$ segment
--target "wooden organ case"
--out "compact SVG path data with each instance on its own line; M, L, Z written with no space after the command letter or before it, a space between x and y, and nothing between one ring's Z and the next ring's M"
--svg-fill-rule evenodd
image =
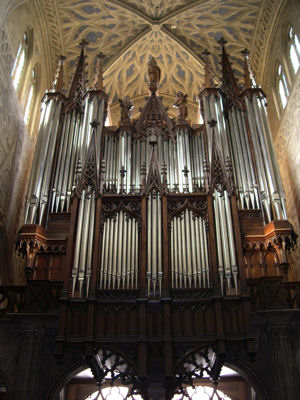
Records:
M91 88L85 90L85 68L84 43L68 96L62 93L63 58L61 59L52 91L47 92L44 98L38 139L28 191L25 224L18 234L18 248L26 257L26 275L29 281L63 281L59 310L60 314L56 353L62 356L68 347L77 346L85 357L100 386L107 372L102 363L113 355L118 377L144 396L151 396L151 387L161 385L168 399L187 380L197 376L204 364L196 365L200 358L206 359L211 378L216 382L229 345L234 343L245 347L250 355L254 352L254 338L250 328L250 300L248 282L267 276L283 279L288 269L287 253L295 242L295 234L286 217L284 194L272 145L265 108L265 96L261 89L251 87L247 56L245 52L245 84L242 92L238 87L222 41L222 84L219 89L213 82L208 53L205 53L205 82L199 98L204 124L191 126L187 119L187 101L184 93L178 92L175 105L178 115L176 120L170 118L157 91L161 71L154 57L149 62L149 95L137 121L130 118L132 103L129 97L120 100L121 118L118 128L104 126L107 110L108 97L103 87L102 55L99 56L95 79ZM117 366L124 357L128 365L125 370ZM197 350L202 354L197 358L190 356ZM184 370L186 365L194 365L194 369Z

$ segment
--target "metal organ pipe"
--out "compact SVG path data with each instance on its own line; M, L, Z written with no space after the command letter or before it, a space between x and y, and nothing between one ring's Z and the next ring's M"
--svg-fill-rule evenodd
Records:
M246 97L245 100L247 109L247 113L250 127L251 136L256 163L258 176L262 202L266 218L268 222L271 221L271 217L270 196L266 173L264 164L263 155L261 150L260 139L258 133L256 122L255 115L252 102Z
M274 151L272 147L269 129L266 117L264 113L264 107L259 100L252 98L252 102L258 128L261 133L260 140L264 156L265 167L267 174L268 182L275 214L274 217L276 219L282 219L286 218L285 203L282 185L281 180L279 174L277 163L275 159Z
M209 265L208 256L207 237L205 227L205 222L200 216L194 216L190 210L186 209L181 216L175 216L171 221L171 257L172 287L175 288L206 288L210 286L209 277Z
M219 274L222 293L224 293L224 273L227 285L227 293L230 295L232 283L236 293L237 293L237 279L238 271L235 252L235 246L233 228L229 197L227 192L220 193L215 190L214 195L215 223L216 227L217 249L218 254Z
M49 189L51 172L58 129L61 110L62 102L51 98L43 104L43 108L40 125L39 126L39 133L37 143L29 185L26 204L25 217L25 223L37 223L41 224L48 201L48 193ZM39 217L37 221L37 212L39 206Z
M138 222L133 218L127 216L123 210L122 210L113 217L106 219L104 223L103 238L101 252L100 279L100 289L104 290L123 289L136 289L138 276Z
M156 289L160 290L158 283L158 278L161 279L163 271L162 270L162 254L161 231L162 227L161 222L161 199L159 195L156 196L150 195L147 201L147 225L148 229L147 246L148 255L147 264L147 279L148 295L153 294L151 295L156 296Z

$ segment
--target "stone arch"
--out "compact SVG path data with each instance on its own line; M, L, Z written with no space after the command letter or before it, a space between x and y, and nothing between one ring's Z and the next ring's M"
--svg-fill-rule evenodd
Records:
M257 395L257 400L272 400L272 396L266 385L264 380L260 376L259 372L256 367L258 365L253 362L251 363L250 357L248 355L244 354L240 357L233 356L229 355L230 350L224 354L217 355L221 364L230 368L237 373L253 388ZM200 351L206 347L210 347L215 350L216 346L213 345L203 344L190 350L189 350L183 355L179 358L175 365L174 372L179 365L184 363L190 356ZM242 354L242 349L240 353Z
M75 361L70 362L64 365L58 372L44 395L44 400L59 400L59 393L75 375L86 369L91 368L92 370L91 362L86 357L85 359L83 355ZM135 363L130 360L128 356L123 352L111 347L103 346L98 346L95 353L97 355L97 351L104 350L110 351L111 353L116 354L122 357L128 364L132 368L133 372L137 373L137 369ZM95 381L96 384L96 378Z

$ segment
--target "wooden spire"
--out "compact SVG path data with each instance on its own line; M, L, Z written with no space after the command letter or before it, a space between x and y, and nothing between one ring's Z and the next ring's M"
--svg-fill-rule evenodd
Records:
M252 84L250 76L250 72L249 57L249 52L247 48L240 52L243 54L244 58L244 88L247 89L252 88Z
M103 85L103 60L105 57L105 56L101 51L97 56L97 62L94 80L92 87L94 90L103 91L105 92Z
M84 38L80 44L81 48L81 52L77 65L69 93L69 101L70 101L81 106L81 103L82 99L85 89L85 56L84 51L88 43Z
M57 73L56 71L55 79L53 83L53 91L62 93L62 92L64 85L63 72L63 68L65 57L62 55L60 55L58 64Z
M205 89L213 87L215 87L214 80L213 78L211 64L209 58L210 53L206 48L205 51L202 53L204 57L205 65L205 70L204 87Z
M235 79L229 59L227 53L225 49L226 39L222 38L217 42L221 45L222 49L221 59L222 73L222 89L230 101L235 103L239 103L239 91L236 79Z

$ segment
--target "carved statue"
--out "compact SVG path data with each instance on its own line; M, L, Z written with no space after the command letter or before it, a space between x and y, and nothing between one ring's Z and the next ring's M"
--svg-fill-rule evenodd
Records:
M121 122L126 122L130 121L131 112L133 108L133 102L131 101L129 96L125 96L123 100L119 99L118 98L121 108Z
M158 66L155 58L153 57L151 57L150 61L148 64L148 71L150 83L150 85L149 87L151 91L156 91L158 84L160 80L161 74L161 70L159 66Z
M176 100L173 106L177 109L178 119L180 120L184 120L186 119L188 115L187 104L187 95L185 95L181 92L178 92L176 95Z

